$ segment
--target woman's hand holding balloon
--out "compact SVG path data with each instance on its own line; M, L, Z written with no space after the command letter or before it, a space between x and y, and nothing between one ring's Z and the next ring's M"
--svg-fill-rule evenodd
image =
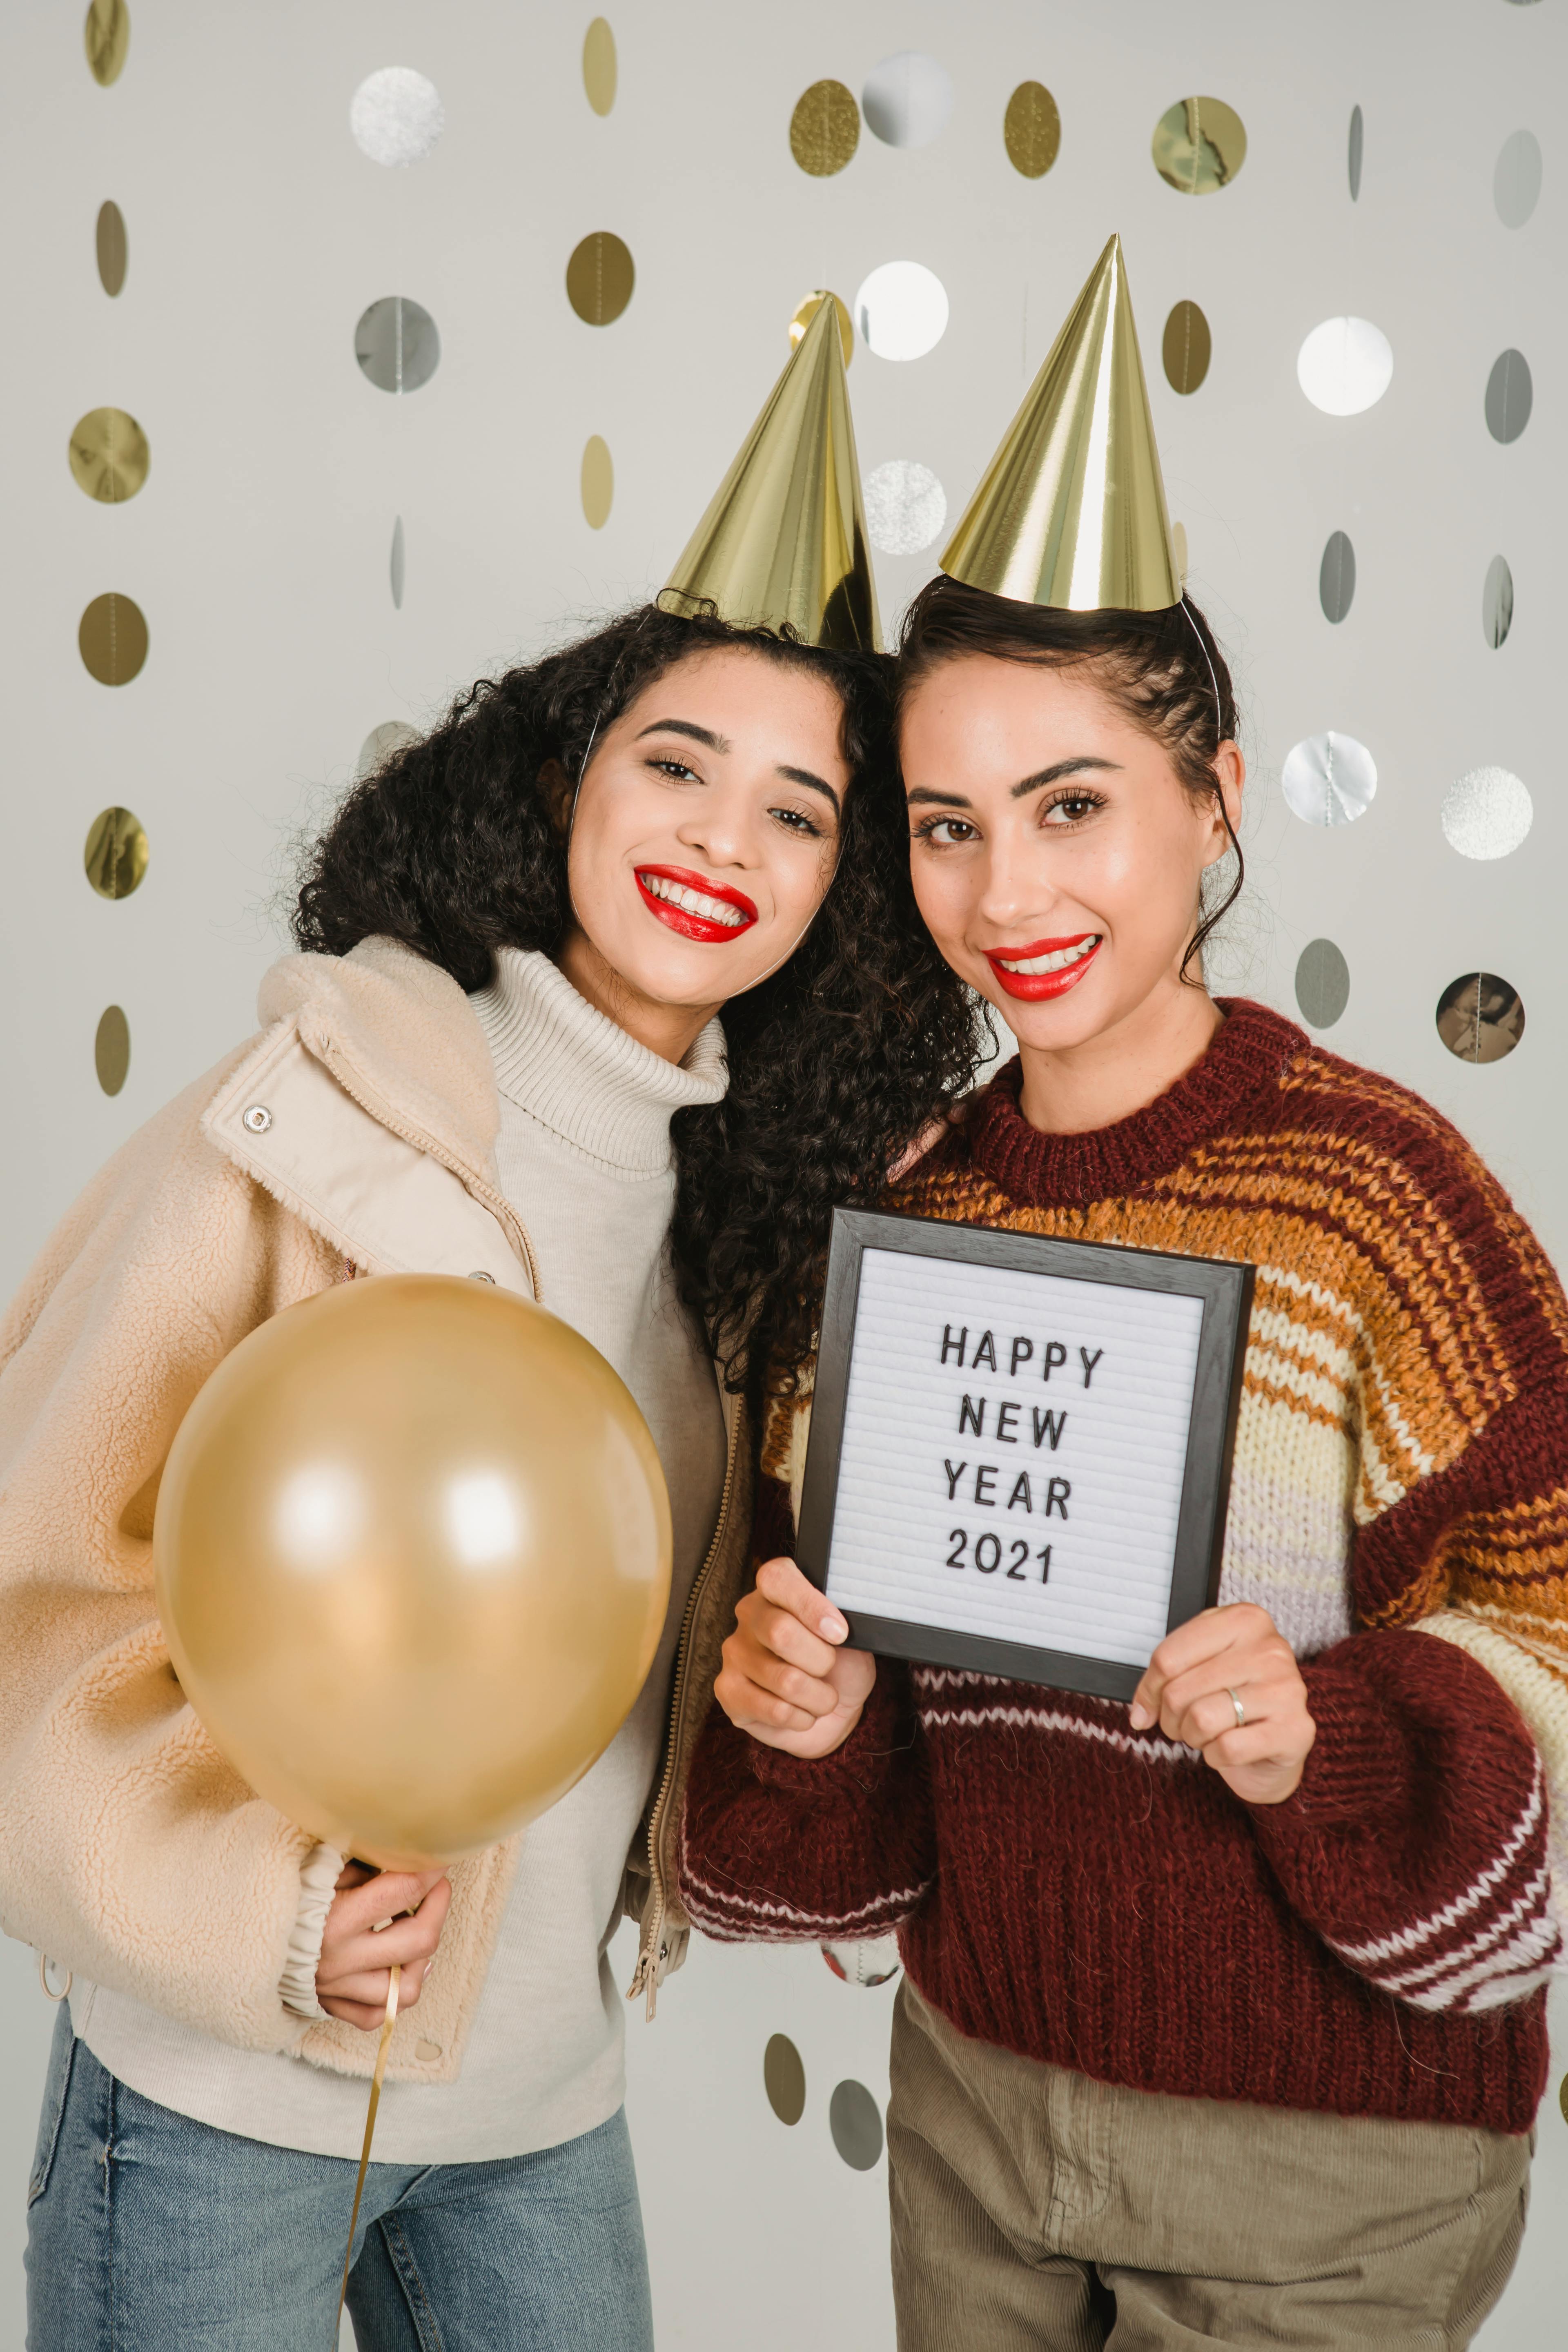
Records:
M736 1628L723 1645L723 1665L714 1693L731 1723L761 1742L798 1757L818 1759L838 1748L854 1730L876 1679L876 1661L868 1652L841 1647L849 1631L844 1619L792 1560L779 1557L759 1569L755 1589L738 1603Z
M401 1965L398 2014L415 2006L439 1939L451 1899L451 1883L443 1872L376 1872L363 1863L350 1861L339 1875L334 1899L327 1916L316 1978L317 1997L327 2012L368 2032L379 2031L385 2018L390 1967Z

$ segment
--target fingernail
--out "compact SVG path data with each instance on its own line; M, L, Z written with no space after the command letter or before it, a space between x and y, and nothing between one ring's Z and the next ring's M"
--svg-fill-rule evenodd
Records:
M848 1628L842 1617L835 1613L825 1616L820 1622L819 1630L824 1639L838 1643L847 1638Z
M1154 1719L1151 1712L1142 1701L1135 1700L1131 1704L1130 1711L1131 1727L1135 1730L1141 1731L1149 1727Z

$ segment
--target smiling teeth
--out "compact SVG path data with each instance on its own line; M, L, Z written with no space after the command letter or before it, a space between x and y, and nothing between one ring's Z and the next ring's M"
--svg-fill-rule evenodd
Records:
M658 876L644 872L637 877L646 892L703 919L738 928L749 920L743 910L729 903Z
M998 958L1002 970L1022 976L1037 976L1058 971L1081 960L1100 944L1100 935L1093 935L1082 941L1067 948L1030 959L1017 961Z

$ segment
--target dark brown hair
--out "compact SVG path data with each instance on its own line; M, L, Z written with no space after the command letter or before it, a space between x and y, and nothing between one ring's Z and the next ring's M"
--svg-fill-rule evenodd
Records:
M1204 614L1189 599L1164 610L1071 612L1006 599L938 574L916 595L904 618L897 657L896 705L900 714L913 688L947 660L978 655L1058 668L1085 668L1123 716L1162 745L1183 784L1195 796L1214 798L1237 856L1237 876L1222 901L1202 915L1183 961L1183 977L1212 931L1239 897L1245 878L1244 860L1213 767L1220 744L1235 736L1238 725L1231 672Z
M577 778L595 739L644 689L689 656L728 646L824 678L841 703L841 749L851 775L834 880L813 924L786 963L723 1010L731 1085L721 1103L677 1110L671 1127L679 1181L670 1243L682 1293L738 1387L744 1359L784 1383L810 1354L833 1208L877 1202L890 1161L970 1084L985 1039L977 1005L935 950L912 901L905 813L889 744L891 663L885 656L813 649L784 635L643 606L558 649L469 688L426 736L398 750L353 788L304 859L292 929L300 948L340 956L373 934L397 940L444 969L468 992L489 984L500 947L553 952L571 921L565 845L552 820L540 772L552 760Z

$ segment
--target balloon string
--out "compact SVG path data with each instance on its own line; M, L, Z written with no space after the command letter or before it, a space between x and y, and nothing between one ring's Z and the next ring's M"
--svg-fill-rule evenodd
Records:
M332 2352L336 2352L352 2262L355 2230L368 2167L389 2044L397 2014L401 1966L394 1965L390 1970L388 1995L371 2087L363 2147L353 2206L342 2276L333 2326Z

